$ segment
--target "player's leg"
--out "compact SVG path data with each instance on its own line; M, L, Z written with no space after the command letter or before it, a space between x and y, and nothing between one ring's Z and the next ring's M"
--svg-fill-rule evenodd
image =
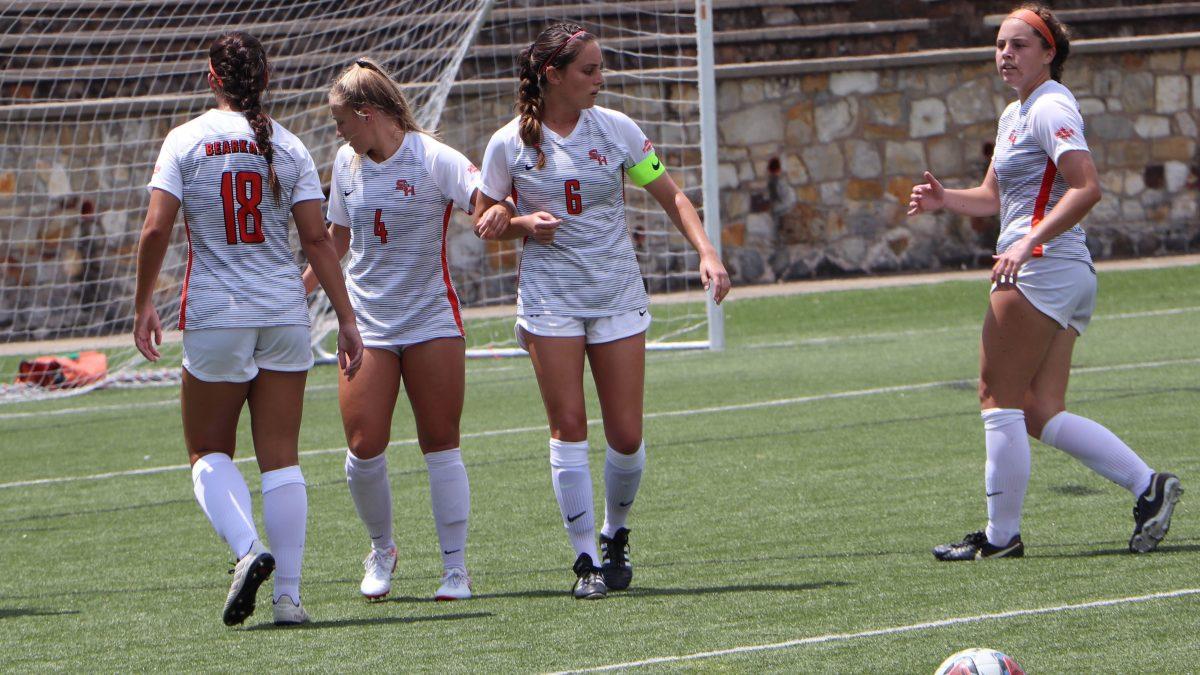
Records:
M228 381L253 377L252 353L254 338L253 330L219 329L184 332L184 364L181 391L181 408L185 442L192 467L193 488L198 503L215 530L230 547L237 562L230 591L223 609L223 620L228 626L243 622L254 610L257 589L273 570L275 561L260 541L254 521L250 493L242 475L232 460L235 448L237 424L250 387L249 381Z
M996 557L1018 557L1023 554L1023 545L1019 537L1022 507L1030 473L1030 449L1023 409L1026 393L1060 324L1038 310L1013 285L1001 285L992 292L984 324L981 343L980 397L986 448L985 482L988 510L988 525L985 532L971 534L960 543L938 546L933 552L941 560L960 560Z
M431 504L443 562L442 581L434 596L439 601L471 598L470 580L465 562L470 500L470 488L460 446L460 425L465 389L465 341L461 338L440 338L408 346L401 353L401 367L405 389L414 413L419 444L427 465Z
M578 335L569 337L551 337L533 334L522 328L522 341L529 351L546 411L551 434L550 455L552 482L565 528L577 556L573 568L577 578L572 594L581 599L603 598L607 591L599 571L599 559L595 536L593 495L588 453L587 424L583 391L583 374L585 343L580 322Z
M305 384L312 359L307 325L259 328L254 357L259 373L251 383L248 398L255 452L262 475L263 519L276 564L273 605L276 626L308 622L308 616L302 606L300 587L302 564L305 545L308 506L306 484L298 462L298 444Z
M352 380L339 376L339 402L348 449L345 464L347 483L354 505L370 539L371 548L364 562L364 575L359 591L367 598L381 598L389 593L398 555L393 538L393 512L386 451L389 442L393 413L401 382L399 349L367 348L364 352L362 365Z
M639 332L633 335L602 343L588 345L587 352L601 407L607 444L605 468L605 519L600 538L603 571L605 580L610 589L622 590L628 587L632 579L632 567L629 555L629 539L628 516L637 495L646 460L646 451L643 436L643 407L645 356L645 332Z
M1135 498L1134 529L1129 548L1134 552L1147 552L1154 549L1167 533L1174 507L1182 491L1179 479L1171 473L1156 473L1126 444L1106 427L1090 419L1066 411L1065 399L1070 371L1071 356L1077 335L1073 329L1059 330L1026 396L1025 408L1030 434L1074 457L1092 470L1129 491Z

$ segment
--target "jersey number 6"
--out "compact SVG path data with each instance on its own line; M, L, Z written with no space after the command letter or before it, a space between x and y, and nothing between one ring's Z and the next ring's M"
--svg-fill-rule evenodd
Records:
M564 187L567 213L573 215L577 215L581 213L583 209L582 199L579 193L580 185L579 181L575 179L565 180Z
M263 217L259 207L262 200L262 178L259 173L250 171L224 172L221 177L221 189L227 244L234 245L240 242L250 244L262 243L265 239L262 229ZM254 220L254 228L251 232L249 218ZM235 209L235 199L239 208Z

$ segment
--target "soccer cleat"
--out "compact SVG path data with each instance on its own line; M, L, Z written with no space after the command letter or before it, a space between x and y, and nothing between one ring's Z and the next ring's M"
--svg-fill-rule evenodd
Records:
M306 611L301 605L296 603L287 595L283 595L276 599L273 603L274 625L281 626L298 625L310 622L310 617Z
M1129 543L1129 550L1134 553L1145 553L1154 550L1168 532L1174 507L1183 491L1178 477L1169 473L1155 473L1147 489L1138 499L1133 510L1135 528Z
M601 599L606 597L607 588L600 569L594 565L592 560L587 553L580 553L572 568L577 578L572 591L575 599Z
M961 542L938 545L933 550L933 554L938 560L953 561L980 560L1002 558L1019 558L1024 556L1024 547L1019 535L1015 535L1005 546L999 547L989 543L983 530L967 534Z
M626 590L630 584L633 576L629 552L628 538L630 533L629 529L622 527L617 530L611 538L601 534L599 541L601 550L602 562L601 570L607 588L613 590Z
M274 558L257 539L246 555L241 558L230 572L234 577L223 609L223 623L228 626L240 624L254 612L257 589L271 575L275 566Z
M360 585L360 591L367 599L378 599L387 595L391 588L391 577L397 565L397 551L394 545L385 550L372 549L363 562L365 572L364 577Z
M464 600L472 597L471 579L464 568L454 567L444 572L441 584L435 594L435 600L442 601Z

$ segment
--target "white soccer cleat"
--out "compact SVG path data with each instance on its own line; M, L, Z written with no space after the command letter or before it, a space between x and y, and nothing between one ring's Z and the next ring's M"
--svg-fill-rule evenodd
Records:
M257 539L246 554L236 564L230 572L234 577L223 609L223 622L229 626L240 624L253 613L255 606L255 599L258 588L271 574L275 566L274 558Z
M391 589L391 577L397 565L397 550L394 545L382 551L373 548L363 562L365 573L359 589L362 595L369 599L378 599L387 595Z
M471 578L464 568L453 567L443 573L442 582L435 595L435 600L442 601L464 600L472 597Z
M309 615L303 607L295 602L287 595L283 595L273 602L274 624L278 626L297 625L308 623L310 619Z

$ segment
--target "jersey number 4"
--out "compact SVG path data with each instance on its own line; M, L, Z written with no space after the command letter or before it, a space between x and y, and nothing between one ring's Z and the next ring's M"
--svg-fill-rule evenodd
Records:
M250 171L224 172L221 177L221 191L227 244L234 245L240 241L247 244L263 243L265 239L262 229L263 216L259 207L262 200L262 178L259 173ZM250 226L249 219L253 219L253 230Z
M375 213L374 224L374 233L380 240L381 245L386 245L388 233L385 223L381 220L382 214L382 209L377 209Z
M580 185L579 181L575 179L565 180L564 188L567 213L573 215L581 214L583 209L582 198L579 193Z

